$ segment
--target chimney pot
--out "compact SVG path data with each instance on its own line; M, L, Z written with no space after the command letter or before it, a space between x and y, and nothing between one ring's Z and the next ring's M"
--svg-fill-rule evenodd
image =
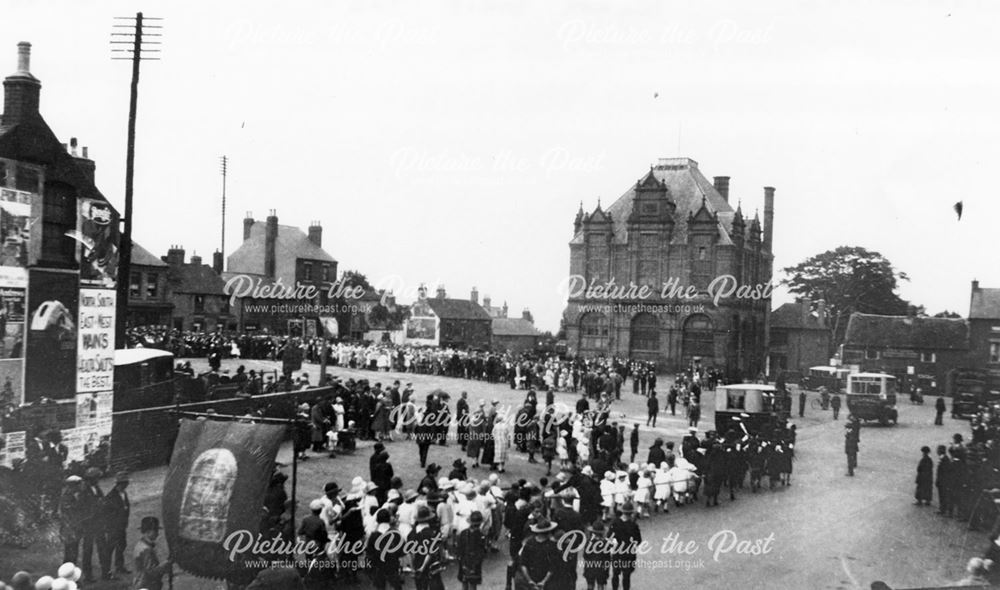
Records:
M979 282L977 279L973 279L972 282L972 290L974 291L979 289Z
M223 253L217 250L213 254L213 262L212 267L214 272L221 275L223 271Z
M26 74L30 73L30 59L31 43L22 41L23 42L18 43L18 67L17 72Z
M470 298L471 302L477 304L479 303L479 296L478 291L476 287L473 287L471 291Z

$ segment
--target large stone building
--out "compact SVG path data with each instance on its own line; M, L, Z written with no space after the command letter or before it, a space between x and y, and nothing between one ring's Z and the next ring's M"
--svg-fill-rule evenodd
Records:
M787 303L772 311L770 315L769 338L769 375L775 377L782 371L798 371L804 375L810 366L828 365L832 352L830 347L831 339L831 331L826 322L825 304L822 300L818 302L816 314L812 312L812 303L807 299L791 303Z
M763 225L756 214L748 220L739 206L734 210L729 201L729 177L716 177L713 184L703 176L696 161L686 158L667 158L661 160L605 210L600 204L588 215L580 208L574 224L574 236L570 243L570 292L564 316L568 350L585 356L611 355L656 361L661 369L670 370L697 364L725 369L733 377L754 376L765 369L770 292L758 289L759 299L723 297L716 303L708 290L710 286L728 288L733 283L751 288L767 284L772 276L773 188L765 187ZM573 288L584 281L588 287L608 285L648 287L650 291L645 298Z
M987 386L990 391L1000 391L1000 288L981 288L978 281L973 280L971 289L969 318L970 342L970 352L969 367L987 372Z

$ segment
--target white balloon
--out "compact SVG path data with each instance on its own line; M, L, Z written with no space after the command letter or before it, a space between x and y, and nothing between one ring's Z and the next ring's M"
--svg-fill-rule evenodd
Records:
M79 567L75 567L73 573L72 577L70 579L75 582L79 580L82 576L82 571Z
M72 562L66 562L59 567L57 573L59 577L68 579L72 576L75 566Z
M51 590L52 585L54 580L51 576L42 576L36 581L35 586L35 590Z
M68 583L67 590L78 590L78 586L76 582L69 579Z
M53 580L51 586L51 590L69 590L69 580L62 578L57 578Z

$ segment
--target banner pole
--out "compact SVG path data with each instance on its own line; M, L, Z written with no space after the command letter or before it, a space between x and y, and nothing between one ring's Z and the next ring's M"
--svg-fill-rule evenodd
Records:
M295 518L296 514L297 496L297 482L298 460L298 453L295 447L295 438L298 434L293 430L298 427L297 421L292 427L293 429L292 437L293 441L292 448L293 453L291 494L292 501L290 509L290 516L293 530L296 524Z

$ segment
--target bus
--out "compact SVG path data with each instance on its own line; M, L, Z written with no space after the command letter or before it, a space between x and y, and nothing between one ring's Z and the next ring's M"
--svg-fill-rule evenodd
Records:
M898 412L896 407L897 397L897 377L883 373L855 373L847 376L846 392L847 400L847 409L851 416L863 421L878 421L881 425L896 424L898 420Z
M737 421L742 421L749 433L770 433L784 421L788 419L791 408L791 399L788 394L772 385L745 383L717 387L715 394L715 429L722 437Z

